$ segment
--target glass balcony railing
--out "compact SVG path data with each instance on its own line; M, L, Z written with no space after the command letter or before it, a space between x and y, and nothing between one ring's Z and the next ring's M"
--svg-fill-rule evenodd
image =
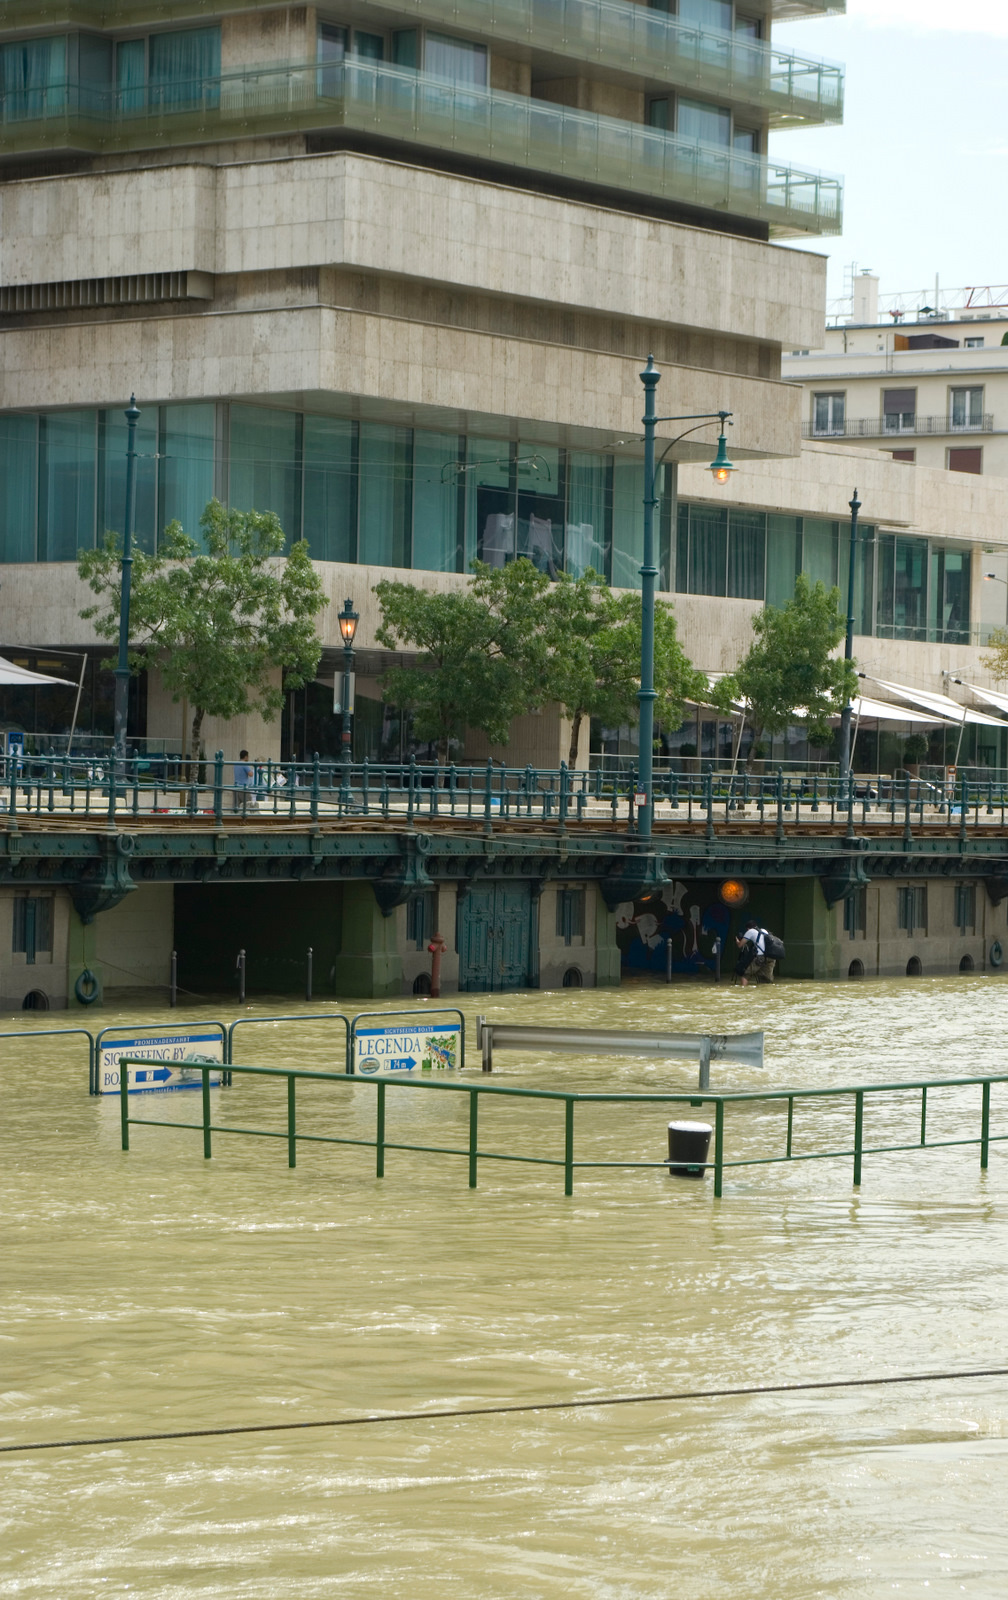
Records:
M733 33L690 25L673 15L627 0L374 0L375 19L396 27L411 22L460 30L476 37L534 50L539 55L555 55L557 77L579 64L632 75L657 93L664 86L745 106L777 127L842 121L845 74L841 66L778 49L775 45ZM55 0L67 27L113 27L119 11L147 11L144 0L127 8L99 0ZM193 0L158 0L157 19L193 16ZM10 0L6 9L22 12L18 26L38 25L38 0ZM218 0L203 11L218 14L235 8L239 0ZM118 20L135 27L142 19L133 14ZM255 9L258 0L240 0L241 10ZM51 5L45 17L52 26Z
M4 153L51 150L94 152L172 146L285 132L338 131L399 142L416 151L443 152L457 161L484 163L514 176L529 173L767 224L776 236L839 234L842 223L841 180L712 145L700 144L652 128L525 97L443 82L411 71L366 62L257 69L161 88L155 97L144 91L82 91L66 84L4 95L0 101L0 148Z

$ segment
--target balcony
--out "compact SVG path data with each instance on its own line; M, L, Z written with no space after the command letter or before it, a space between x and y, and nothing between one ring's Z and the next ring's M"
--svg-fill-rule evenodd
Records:
M371 0L376 22L396 27L412 24L442 25L484 39L533 51L537 63L545 56L556 56L556 75L567 75L575 63L611 74L629 75L655 93L664 87L745 106L775 127L840 123L843 115L844 71L841 66L781 50L774 45L722 31L691 26L670 15L627 0ZM69 0L46 8L46 26L102 28L191 17L201 10L190 0L164 0L159 4L122 5L100 0ZM38 28L38 0L13 0L7 7L6 27ZM202 14L275 7L275 0L221 0L202 8Z
M888 417L861 419L849 419L841 424L819 427L812 423L802 423L802 438L822 440L845 438L879 438L896 439L901 437L946 436L969 434L992 433L994 428L993 414L985 413L967 421L954 421L949 415L929 416L916 415L908 421Z
M283 133L344 133L349 143L371 138L407 146L413 158L422 161L424 152L447 154L455 162L491 167L516 182L526 173L611 192L616 200L631 196L765 224L779 237L840 233L842 222L841 181L717 146L699 144L644 126L525 97L443 82L415 72L367 62L256 69L161 89L156 99L139 91L84 90L66 84L4 96L0 104L3 155L48 151L89 153L166 148Z

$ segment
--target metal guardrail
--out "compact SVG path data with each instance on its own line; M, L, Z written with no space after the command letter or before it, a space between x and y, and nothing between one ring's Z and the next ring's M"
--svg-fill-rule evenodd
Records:
M502 1023L479 1016L477 1020L477 1042L481 1049L482 1071L492 1073L494 1048L522 1049L536 1045L548 1050L580 1054L629 1054L654 1058L699 1061L699 1088L709 1088L710 1063L714 1060L731 1060L762 1068L764 1064L764 1033L760 1031L737 1034L682 1032L667 1034L637 1031L556 1027Z
M171 816L210 819L216 827L306 821L377 820L414 825L439 819L474 822L490 835L497 825L531 823L559 832L578 824L634 827L637 776L634 771L507 768L488 761L485 767L353 764L325 762L261 764L248 786L225 783L223 754L217 752L208 784L194 772L186 786L174 791L169 781L144 771L136 758L94 766L67 758L6 756L0 771L0 823L15 829L20 818L104 819L110 827ZM972 769L940 783L921 777L854 774L847 783L820 773L713 772L685 776L671 768L654 776L655 824L703 824L708 838L715 838L715 825L774 821L777 839L806 827L844 826L853 839L855 824L902 824L907 844L919 830L958 818L961 837L993 820L1004 829L1008 790L1005 774ZM125 855L137 848L136 835L120 840Z
M477 1188L479 1162L494 1161L564 1169L564 1195L572 1195L576 1170L651 1170L696 1167L696 1157L689 1161L578 1161L575 1156L575 1109L602 1106L714 1107L714 1154L706 1164L713 1169L715 1198L722 1198L725 1170L816 1160L853 1160L853 1187L861 1187L864 1157L916 1150L979 1147L981 1170L987 1170L991 1143L1008 1140L1008 1133L991 1133L991 1088L994 1083L1008 1083L1008 1074L825 1088L725 1093L594 1093L360 1076L295 1069L231 1065L233 1074L286 1081L286 1126L282 1129L236 1127L213 1121L210 1078L214 1064L202 1065L202 1118L196 1123L130 1116L126 1072L121 1070L120 1113L122 1150L130 1150L130 1127L164 1127L202 1132L204 1159L211 1159L215 1134L284 1140L290 1167L296 1167L298 1143L356 1146L375 1150L376 1177L384 1178L387 1151L456 1156L467 1160L469 1188ZM481 1148L479 1138L480 1099L487 1095L538 1103L551 1102L563 1107L563 1156L545 1156ZM388 1091L468 1094L468 1140L465 1146L420 1143L389 1139L385 1128ZM374 1087L376 1098L374 1139L297 1131L297 1084L302 1081ZM733 1158L726 1154L726 1107L763 1105L784 1101L788 1108L784 1154ZM853 1141L849 1148L795 1151L794 1109L802 1101L839 1101L853 1099ZM920 1094L920 1137L912 1143L867 1144L865 1140L865 1097ZM928 1137L929 1091L980 1087L980 1124L977 1136L933 1140ZM119 1068L133 1064L132 1057L122 1056Z
M82 1027L61 1028L5 1031L0 1034L0 1040L15 1039L27 1042L38 1038L62 1036L82 1036L88 1040L89 1096L97 1093L97 1061L95 1037L90 1031Z

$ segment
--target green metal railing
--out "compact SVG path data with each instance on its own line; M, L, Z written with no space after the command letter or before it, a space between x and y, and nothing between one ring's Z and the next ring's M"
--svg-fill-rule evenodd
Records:
M120 1059L120 1101L122 1149L130 1150L130 1127L164 1127L202 1132L204 1159L211 1159L215 1134L283 1140L287 1146L288 1166L296 1167L298 1143L356 1146L375 1150L376 1177L384 1177L387 1151L456 1156L467 1160L469 1188L476 1188L479 1162L494 1161L564 1169L564 1195L572 1195L576 1170L648 1170L693 1167L696 1161L577 1160L575 1153L575 1108L613 1106L713 1107L714 1123L713 1173L715 1198L722 1197L725 1170L816 1160L853 1160L853 1186L861 1186L863 1158L870 1155L979 1146L981 1170L988 1169L990 1144L1008 1139L1008 1133L991 1133L991 1088L994 1083L1008 1083L1008 1073L870 1085L728 1093L697 1092L638 1094L584 1093L436 1081L412 1081L282 1068L231 1065L235 1075L286 1081L286 1127L279 1129L240 1127L213 1122L210 1077L213 1065L202 1067L202 1119L197 1123L130 1116L126 1068L132 1058ZM481 1095L539 1103L551 1102L563 1107L563 1155L553 1156L481 1148L479 1137ZM464 1146L422 1143L388 1137L386 1118L388 1091L468 1094L468 1140ZM297 1085L301 1082L374 1087L375 1095L375 1133L373 1138L298 1131ZM785 1101L788 1114L783 1154L733 1157L726 1154L726 1108L770 1105ZM805 1102L853 1102L853 1138L850 1147L796 1151L795 1147L795 1105ZM912 1142L869 1144L865 1141L865 1098L920 1094L920 1135ZM979 1132L974 1136L931 1139L928 1135L929 1091L980 1087Z
M88 1039L89 1096L97 1093L97 1058L95 1037L90 1031L82 1027L71 1027L8 1031L0 1032L0 1040L16 1039L25 1043L41 1038L78 1036Z
M839 233L842 226L842 181L716 145L699 143L655 128L528 97L447 82L401 68L355 60L330 64L304 63L258 68L170 86L142 107L134 104L136 91L87 90L68 83L9 93L2 98L3 144L8 153L53 148L98 152L286 132L343 129L504 167L532 172L766 222L779 235Z
M63 756L9 754L0 765L0 817L13 829L21 818L62 816L123 824L168 815L210 819L216 826L356 818L417 824L441 818L477 822L490 835L497 824L531 822L559 832L581 822L633 828L637 777L632 767L596 766L590 770L507 768L488 761L485 766L353 763L324 760L256 764L249 786L224 781L231 768L219 751L212 762L193 763L188 772L136 757L81 761ZM655 825L703 826L708 838L753 822L773 825L778 842L806 828L843 827L853 840L856 828L900 826L906 843L938 826L956 827L963 844L969 831L1005 828L1008 805L1008 772L973 768L950 780L922 777L858 774L843 782L834 772L783 770L761 774L728 771L680 772L670 766L654 774ZM136 847L136 836L121 837L123 855Z

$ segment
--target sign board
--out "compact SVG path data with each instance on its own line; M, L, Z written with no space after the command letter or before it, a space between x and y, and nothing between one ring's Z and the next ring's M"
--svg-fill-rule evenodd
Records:
M408 1022L399 1028L391 1024L375 1027L356 1028L354 1038L354 1072L366 1075L378 1073L443 1070L458 1067L461 1062L461 1027L455 1024L417 1023Z
M129 1064L128 1092L161 1092L202 1087L202 1076L197 1063L211 1061L223 1065L223 1038L219 1029L189 1027L142 1034L105 1034L100 1038L97 1064L99 1093L120 1093L119 1058L124 1055L142 1058L149 1066ZM210 1085L220 1086L222 1071L218 1069L210 1074Z

